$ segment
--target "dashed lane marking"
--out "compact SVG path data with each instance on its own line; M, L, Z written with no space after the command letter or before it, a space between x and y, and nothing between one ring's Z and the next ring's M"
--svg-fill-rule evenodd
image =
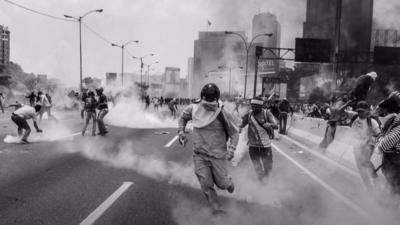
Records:
M342 165L339 163L315 151L309 149L308 147L293 139L282 135L281 138L282 138L294 144L311 154L320 159L324 160L324 161L341 169L351 175L355 177L360 178L360 175L355 171Z
M278 147L274 144L272 142L272 146L275 150L286 158L303 171L323 187L329 192L339 199L346 205L350 208L355 211L360 215L366 218L367 219L372 219L370 215L363 209L349 199L347 198L335 189L321 179L319 177L303 166L298 162L284 152Z
M165 148L169 148L179 137L177 134L173 139L164 146Z
M82 225L90 225L94 223L98 218L100 218L103 213L130 187L133 183L134 182L125 182L111 195L99 206L84 220L79 224Z

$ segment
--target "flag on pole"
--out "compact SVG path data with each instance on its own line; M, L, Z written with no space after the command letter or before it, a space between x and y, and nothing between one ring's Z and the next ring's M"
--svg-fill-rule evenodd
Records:
M209 26L213 25L212 24L210 20L207 20L208 27Z

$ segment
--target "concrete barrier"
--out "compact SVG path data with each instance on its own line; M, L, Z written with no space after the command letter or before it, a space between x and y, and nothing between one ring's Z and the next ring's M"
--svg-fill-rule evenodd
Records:
M308 145L315 151L319 151L338 162L344 165L353 169L357 169L356 168L353 146L355 138L353 131L350 127L340 126L337 127L334 141L332 142L326 150L318 148L319 143L322 141L326 128L326 121L321 119L311 118L302 118L295 115L293 119L289 120L291 121L290 127L288 131L288 136ZM373 154L372 159L373 164L377 167L381 164L381 154Z

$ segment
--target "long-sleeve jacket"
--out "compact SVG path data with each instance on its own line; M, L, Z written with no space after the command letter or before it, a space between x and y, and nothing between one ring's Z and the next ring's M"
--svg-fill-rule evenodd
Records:
M248 134L249 146L254 147L261 147L265 148L267 147L271 147L271 133L273 130L278 128L277 123L274 117L271 112L267 110L263 110L261 113L255 114L251 111L242 117L242 123L239 128L242 128L248 125Z
M228 148L231 151L235 151L239 139L238 130L235 125L234 121L231 115L226 111L222 108L220 111L221 116L216 117L215 119L210 121L207 125L199 127L194 126L193 131L193 136L194 152L204 154L216 158L223 158L226 156ZM188 122L192 120L196 110L200 107L202 107L200 104L195 106L195 104L191 104L183 111L181 116L179 120L179 129L184 131L186 126ZM229 140L229 146L227 146L228 138Z
M392 119L389 119L387 123L385 124L381 134L377 139L377 141L376 145L379 150L385 153L390 153L395 152L400 153L400 115L396 115L396 117Z

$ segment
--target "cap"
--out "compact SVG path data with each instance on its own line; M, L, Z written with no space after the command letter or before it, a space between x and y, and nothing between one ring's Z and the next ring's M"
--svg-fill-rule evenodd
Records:
M365 75L367 75L371 77L375 80L377 77L377 73L375 72L370 72Z
M368 103L364 101L359 101L361 102L358 102L356 107L356 111L361 111L365 112L369 111L370 107L369 109L369 105Z

